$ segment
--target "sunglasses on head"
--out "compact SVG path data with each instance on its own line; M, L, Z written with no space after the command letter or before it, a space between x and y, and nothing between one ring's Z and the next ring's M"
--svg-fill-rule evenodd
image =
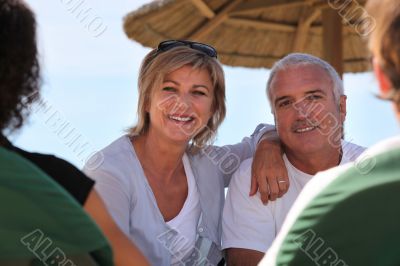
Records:
M203 43L195 42L184 40L167 40L160 43L159 44L157 49L157 53L159 53L164 52L176 47L182 46L186 46L198 51L200 51L211 57L216 58L217 58L217 52L215 48L209 45Z

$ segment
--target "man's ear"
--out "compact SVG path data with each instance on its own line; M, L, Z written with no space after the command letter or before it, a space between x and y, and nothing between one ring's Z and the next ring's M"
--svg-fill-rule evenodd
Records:
M347 111L346 100L347 102L347 96L345 95L341 95L340 97L339 104L339 108L340 116L342 123L344 122L346 117Z
M373 66L374 72L379 84L379 87L381 96L384 96L388 94L392 88L392 85L389 79L383 71L376 59L374 59L373 62Z

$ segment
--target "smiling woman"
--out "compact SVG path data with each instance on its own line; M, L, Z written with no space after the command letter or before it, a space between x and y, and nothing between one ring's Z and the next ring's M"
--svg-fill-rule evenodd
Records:
M149 107L157 108L171 115L179 113L181 115L192 110L186 110L190 107L186 101L186 97L179 99L181 92L184 88L179 83L181 79L186 79L185 83L192 82L192 86L188 89L191 95L195 96L197 103L208 101L213 105L208 107L213 115L206 119L203 116L203 121L197 118L196 125L190 131L187 127L182 127L180 131L189 136L200 130L193 138L193 144L198 147L204 146L214 133L223 120L226 114L225 99L225 84L224 75L222 67L214 57L208 56L202 50L198 50L185 46L178 45L166 53L165 48L161 50L161 43L160 48L156 49L149 53L143 61L139 76L139 89L138 122L136 126L131 130L131 134L141 134L146 133L149 127L150 117ZM150 101L154 94L164 98L154 101ZM161 95L157 94L161 89L165 92ZM196 80L190 80L195 76ZM206 95L198 95L204 92ZM181 77L181 73L186 75ZM154 88L160 88L156 91Z
M251 138L246 138L239 144L221 147L208 146L225 116L225 85L223 69L216 58L216 50L205 44L186 41L171 40L163 42L146 56L141 66L139 81L138 123L126 134L101 151L104 156L104 162L96 169L85 168L85 172L97 181L96 188L105 202L110 212L121 228L138 246L153 265L169 265L179 263L190 265L201 263L216 265L222 258L220 242L222 209L224 201L224 189L229 183L232 175L241 162L254 154L257 144L269 127L259 127ZM264 148L259 155L261 164L267 160L265 152L280 158L280 150L276 153ZM222 167L219 161L228 157L233 159Z
M154 265L170 265L174 263L193 259L192 254L200 254L196 244L196 232L203 228L204 240L208 240L211 248L217 249L219 242L218 234L210 219L219 219L212 213L212 207L202 210L200 203L204 201L205 191L201 189L202 183L207 182L206 178L198 179L192 167L199 161L195 155L211 138L225 116L225 87L223 70L216 58L209 55L202 50L204 44L178 41L168 41L168 48L162 42L159 48L150 52L143 61L139 77L139 85L138 124L131 129L129 134L119 139L103 150L104 162L98 169L92 170L86 169L87 173L98 181L97 189L106 202L111 212L125 233L137 242L144 253ZM213 194L223 195L224 182L222 173L216 167L212 177L216 174ZM207 256L208 250L201 256L194 256L202 260L206 259L216 263L221 259L220 253L210 252L214 257ZM198 222L203 212L208 213L204 216L209 218L202 223ZM173 239L164 240L165 235L171 235ZM219 203L224 197L217 196ZM204 232L204 228L209 228L210 232ZM249 156L252 152L243 152Z
M210 119L212 113L213 91L213 87L207 70L201 69L193 69L193 67L186 65L165 76L162 86L153 93L150 106L146 106L150 119L152 125L149 129L149 134L153 134L154 130L158 131L157 135L160 137L162 136L178 142L181 141L185 143L195 134L205 126Z

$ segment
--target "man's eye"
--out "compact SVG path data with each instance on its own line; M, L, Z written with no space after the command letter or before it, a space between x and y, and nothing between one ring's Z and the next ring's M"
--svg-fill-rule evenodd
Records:
M309 100L317 100L323 98L319 95L310 95L306 98Z
M292 103L288 100L284 101L283 101L278 104L278 107L286 107L290 105Z

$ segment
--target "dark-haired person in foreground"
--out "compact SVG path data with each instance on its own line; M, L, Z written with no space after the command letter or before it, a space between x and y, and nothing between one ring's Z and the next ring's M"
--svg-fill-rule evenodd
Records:
M66 190L82 205L88 213L97 223L111 243L113 249L115 265L148 265L145 259L129 239L124 236L112 219L101 200L93 189L94 182L69 163L54 156L27 152L12 145L4 135L12 133L22 127L29 112L29 107L39 98L40 78L40 69L36 41L36 23L34 14L24 2L19 0L0 0L0 146L23 157L37 166Z
M356 266L375 265L383 266L390 265L400 265L400 248L398 241L400 234L400 209L399 205L400 195L400 139L399 136L386 140L370 148L362 155L357 163L335 168L319 174L303 191L289 215L280 234L260 265L352 265ZM373 68L379 85L381 98L391 101L397 118L400 119L400 2L396 0L368 0L366 7L368 18L376 22L376 26L369 38L369 47L373 55Z

